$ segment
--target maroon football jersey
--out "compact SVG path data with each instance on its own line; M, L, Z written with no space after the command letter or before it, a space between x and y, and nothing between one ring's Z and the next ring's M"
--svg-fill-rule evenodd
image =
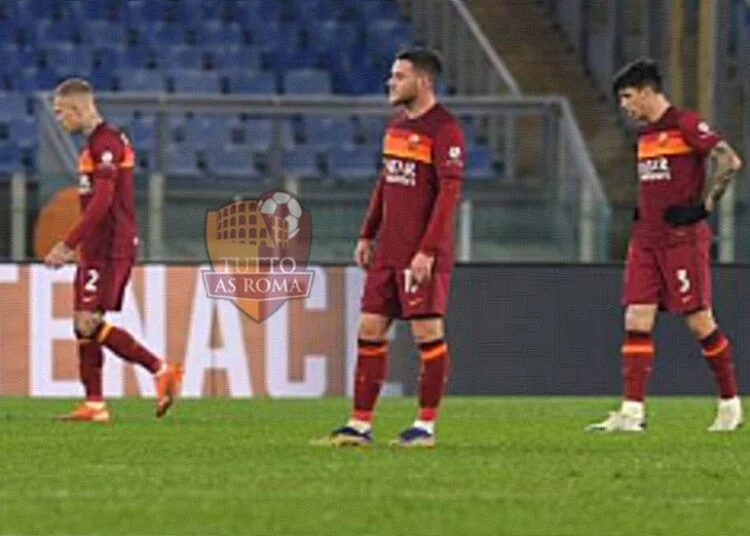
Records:
M383 143L382 166L367 216L360 234L362 238L378 238L372 267L399 269L407 268L418 250L435 255L434 271L450 270L454 261L453 216L463 177L464 143L460 124L441 104L437 104L416 119L409 119L404 111L397 113L387 124Z
M710 229L705 221L682 227L672 227L664 222L664 211L668 206L698 204L702 201L705 178L705 159L708 153L721 139L695 112L670 107L659 120L642 128L638 138L638 165L639 187L638 202L639 218L633 226L633 238L655 245L666 245L696 238L710 236Z
M126 136L115 128L103 121L93 130L79 156L79 192L80 206L83 216L64 242L70 247L80 246L82 259L93 259L134 258L137 245L137 230L134 207L133 172L135 157L134 152Z

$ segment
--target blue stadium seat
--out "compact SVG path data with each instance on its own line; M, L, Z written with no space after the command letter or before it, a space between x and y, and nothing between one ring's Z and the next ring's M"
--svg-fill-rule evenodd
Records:
M57 20L42 19L36 22L33 27L34 29L33 41L39 45L43 46L55 43L72 43L78 40L80 33L77 24L67 19Z
M102 69L93 69L89 74L89 80L93 87L97 91L114 91L116 88L116 78L113 71Z
M410 28L406 23L398 20L383 19L374 20L367 28L367 38L368 50L373 58L391 60L396 52L412 44Z
M472 147L467 150L464 172L464 177L468 180L494 180L496 175L494 167L494 157L493 153L490 149L477 147Z
M96 47L110 45L114 44L118 46L126 41L126 31L122 24L114 21L104 20L92 20L83 25L83 35L82 35L84 42Z
M358 117L358 137L360 137L363 143L372 146L381 146L385 133L385 129L387 121L386 117L376 116L367 116L363 115Z
M6 43L8 44L0 44L0 56L2 60L0 63L0 72L9 74L13 74L20 69L28 66L33 65L37 62L37 56L34 49L30 47L16 44Z
M10 142L0 143L0 173L11 173L24 170L21 155L21 151L17 144Z
M325 149L337 144L354 144L356 139L353 121L347 118L320 118L315 116L306 118L304 122L305 144L309 146L321 149Z
M260 152L268 152L272 146L273 140L273 124L272 120L266 119L253 119L246 122L245 128L247 145Z
M400 16L398 9L398 4L394 2L379 0L362 0L357 2L357 6L364 20L389 19L394 19Z
M158 60L159 65L163 68L179 68L202 69L204 65L202 49L186 45L174 45L176 46L166 47L157 52Z
M261 54L259 49L251 45L230 45L228 46L218 47L208 51L207 53L214 68L218 70L231 70L236 69L241 71L246 70L256 71L261 69Z
M117 64L119 68L134 69L145 69L151 60L152 56L151 51L144 47L136 45L136 46L121 47L113 48L120 55Z
M244 146L226 145L220 148L207 154L207 167L210 173L222 179L256 180L262 178L254 163L254 155Z
M232 23L223 23L216 21L208 21L199 25L197 31L198 37L198 42L203 46L223 46L233 44L243 44L242 30L238 24Z
M471 146L475 145L480 144L479 136L478 135L478 130L476 124L471 117L461 117L460 122L462 130L464 137L464 141L466 146Z
M237 21L243 28L254 28L260 23L278 22L281 18L282 2L251 0L235 0L235 4L234 8L231 12L232 19Z
M289 94L307 95L316 94L326 94L331 92L331 85L330 74L326 71L311 69L301 69L297 70L292 70L285 73L283 81L283 92Z
M126 65L120 61L125 55L125 47L121 46L99 46L92 50L92 65L94 68L101 69L108 72L112 72L119 67L125 67Z
M294 175L299 178L321 178L321 171L318 162L318 153L313 147L305 146L299 146L291 149L284 150L282 164L285 171Z
M355 25L350 22L340 22L336 20L313 21L309 32L314 36L310 43L311 47L316 53L320 54L336 50L347 51L355 48L360 38L360 35Z
M33 20L37 20L45 18L64 19L67 13L64 7L65 2L58 0L35 0L31 2L24 3L22 9L26 9L33 16Z
M35 149L37 145L37 134L36 121L30 117L19 117L14 119L10 123L10 138L22 149Z
M187 147L180 145L170 145L167 152L167 175L171 178L196 178L204 174L197 166L197 157L194 151Z
M152 47L157 48L185 44L185 29L181 24L169 22L156 22L142 25L141 29L140 41Z
M231 71L222 73L226 80L229 93L254 94L271 94L276 93L276 81L273 73L267 72L256 72L245 70Z
M42 90L50 90L54 88L59 81L59 76L52 69L39 69L32 67L24 69L18 74L11 79L13 85L13 89L20 91L30 92Z
M18 25L10 20L0 20L0 43L18 43Z
M343 146L341 147L333 147L328 153L328 169L334 176L345 181L362 181L374 178L377 174L377 152L369 148L353 146L347 147Z
M99 0L97 1L84 1L82 4L84 16L88 19L94 19L116 21L120 19L121 8L123 3L118 0Z
M214 72L191 69L174 68L167 71L168 79L174 92L181 93L217 93L220 91L219 76Z
M154 116L144 116L132 122L131 124L129 133L132 144L137 147L148 146L155 146L157 141L156 122Z
M184 138L186 143L202 150L211 149L222 147L230 142L230 137L225 118L217 116L205 116L184 122Z
M122 91L146 91L151 92L164 91L165 87L163 78L161 72L143 69L122 69L118 72L119 86Z
M67 43L62 44L46 49L44 53L46 60L46 65L51 68L57 73L73 75L73 74L86 73L91 69L92 62L90 52L88 48Z
M327 0L291 0L291 8L297 21L304 23L317 19L322 20L332 18L334 3Z
M305 69L310 69L316 66L317 59L318 55L309 47L289 48L283 46L272 51L266 52L267 61L270 69L282 76L287 71Z

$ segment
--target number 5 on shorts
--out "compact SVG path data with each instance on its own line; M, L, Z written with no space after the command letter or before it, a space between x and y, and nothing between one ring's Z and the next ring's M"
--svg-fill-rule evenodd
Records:
M677 278L680 284L679 291L682 295L689 291L691 287L691 283L688 277L687 269L678 269L676 272Z
M84 290L89 293L97 293L97 283L99 279L100 275L97 269L88 269L86 273L87 278L86 282L84 286Z

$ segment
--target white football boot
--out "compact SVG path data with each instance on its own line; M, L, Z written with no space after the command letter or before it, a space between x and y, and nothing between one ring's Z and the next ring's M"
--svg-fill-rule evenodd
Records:
M586 427L585 431L596 432L641 432L645 431L645 420L643 403L632 401L623 401L620 411L609 412L608 418L601 422L592 424Z
M736 396L730 399L719 399L718 404L716 417L713 423L707 430L711 432L731 432L736 430L743 424L743 416L742 409L739 397Z

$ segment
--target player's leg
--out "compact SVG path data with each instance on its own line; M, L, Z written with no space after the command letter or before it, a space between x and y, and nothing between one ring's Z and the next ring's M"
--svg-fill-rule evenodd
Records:
M719 396L717 416L713 424L708 429L712 431L734 431L742 422L742 412L737 390L731 345L716 323L712 312L711 301L710 240L706 238L677 245L664 251L662 260L668 293L667 307L670 312L683 315L687 325L701 346L702 352L713 374L718 386Z
M74 331L76 335L78 346L80 376L85 392L85 402L67 414L58 416L59 419L73 421L107 423L111 422L111 417L102 395L102 380L103 354L101 346L93 337L95 331L101 320L101 312L83 310L74 312Z
M354 395L352 412L349 421L343 426L334 430L328 436L312 441L316 444L335 446L356 446L367 445L372 442L371 429L375 406L386 376L387 366L387 333L394 317L401 316L397 305L394 279L391 271L369 271L366 276L362 300L362 310L357 330L357 354L354 378Z
M611 413L604 421L587 426L588 431L642 431L645 423L645 412L644 403L648 379L653 368L654 348L652 334L661 296L661 277L659 273L657 260L652 250L631 244L628 250L623 285L623 302L626 307L624 323L625 339L621 347L621 371L623 391L623 399L619 410Z
M159 358L124 329L106 322L102 317L94 332L94 339L126 361L140 366L149 371L154 377L156 388L156 416L160 417L164 415L172 404L179 390L182 377L182 371L180 367L174 364L168 364L163 360ZM124 292L131 273L132 265L130 261L115 260L107 264L97 283L100 285L100 307L106 311L121 311Z
M687 314L685 318L687 324L693 334L701 345L703 355L712 372L718 387L719 395L717 414L713 424L709 427L709 431L734 431L743 423L742 407L738 395L734 364L732 354L732 345L715 322L711 309L709 308Z
M404 316L410 320L412 334L420 354L420 371L418 383L419 403L418 415L412 426L403 431L392 444L401 446L432 447L435 443L435 424L446 381L449 364L449 353L446 341L443 316L447 308L451 274L447 272L438 272L433 274L430 280L417 285L413 283L408 270L399 274L399 297Z

